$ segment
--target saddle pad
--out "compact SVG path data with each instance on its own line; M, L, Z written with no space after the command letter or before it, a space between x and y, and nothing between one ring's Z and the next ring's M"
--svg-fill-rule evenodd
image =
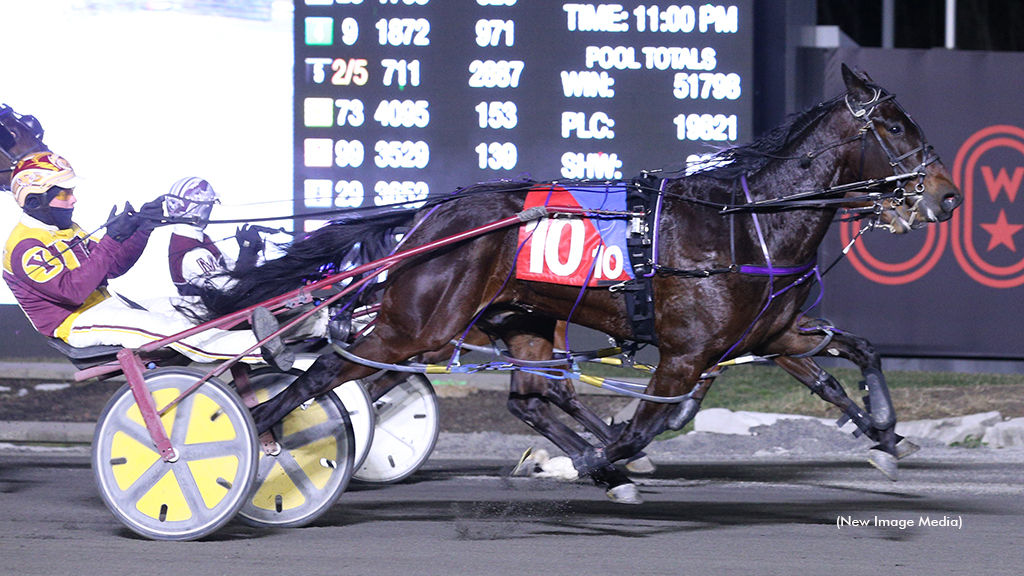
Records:
M516 274L518 279L575 286L609 286L631 279L633 275L626 247L627 220L623 218L547 218L523 224L519 232L520 248L516 264ZM625 211L626 190L624 185L610 185L565 188L558 185L539 185L529 190L523 209L539 206L569 206L592 210L604 210Z

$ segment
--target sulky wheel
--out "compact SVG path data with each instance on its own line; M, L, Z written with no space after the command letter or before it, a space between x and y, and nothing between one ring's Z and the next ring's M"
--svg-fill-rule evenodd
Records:
M369 395L359 380L347 382L337 387L333 391L341 400L348 412L352 425L356 445L354 463L354 469L357 470L362 466L373 440L375 425L375 412ZM313 354L297 354L294 366L290 373L298 375L309 368L319 355Z
M255 487L239 513L239 519L250 526L297 527L309 524L328 510L346 489L354 469L355 443L351 421L343 403L335 394L326 394L308 401L293 411L271 429L281 451L271 456L261 451ZM250 377L251 387L258 401L265 402L282 391L297 378L297 374L257 369Z
M369 395L359 380L347 382L334 389L333 393L337 395L347 409L350 417L354 434L355 446L354 470L358 470L363 465L373 441L376 423L376 415Z
M391 483L400 481L410 476L424 464L433 450L439 431L438 405L436 395L428 379L420 374L410 374L406 380L386 393L374 403L376 423L373 439L369 452L362 466L355 471L354 478L361 481L375 483Z
M155 447L128 384L121 388L109 401L98 421L92 446L92 466L102 499L118 519L137 534L157 540L193 540L211 534L234 517L245 502L254 484L257 467L257 436L249 411L231 387L212 377L161 418L163 425L178 456L175 462L165 462ZM145 382L159 410L204 376L204 372L187 368L161 368L145 372Z

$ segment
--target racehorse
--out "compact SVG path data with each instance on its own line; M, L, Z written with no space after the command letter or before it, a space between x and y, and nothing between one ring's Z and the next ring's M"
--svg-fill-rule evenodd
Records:
M0 190L9 191L11 178L13 169L18 160L31 153L49 150L43 142L44 131L35 116L19 114L6 104L0 104L0 152L6 165L0 167Z
M718 153L712 166L686 176L665 179L657 190L655 274L652 279L655 321L660 360L645 393L654 398L678 398L692 391L706 369L743 354L784 355L775 360L827 400L838 405L893 463L901 455L891 408L866 414L848 399L839 384L802 353L820 353L823 333L800 313L811 289L816 252L839 208L856 211L896 234L949 218L962 199L949 174L927 144L922 131L888 91L843 66L846 93L792 117L785 124L751 143ZM633 326L621 295L602 289L585 289L519 280L513 270L520 237L516 229L501 229L404 260L390 269L380 299L375 329L348 348L346 356L389 365L445 348L481 315L504 310L505 320L490 325L516 359L550 359L555 322L568 319L626 341L633 337ZM203 299L210 315L217 316L295 288L326 266L338 266L356 243L365 244L399 226L412 226L404 245L413 248L516 213L523 208L527 190L520 182L480 185L435 201L418 210L397 210L328 225L292 245L285 257L240 274L232 291ZM601 446L593 446L550 415L545 397L567 393L547 383L548 393L529 388L530 377L512 378L509 408L566 452L579 472L610 488L609 495L631 502L632 483L612 463L636 454L659 433L687 418L686 404L642 401L632 419ZM252 411L261 433L305 401L347 381L373 375L379 368L325 354L283 393ZM872 404L888 400L876 355L856 338L833 345L865 370Z

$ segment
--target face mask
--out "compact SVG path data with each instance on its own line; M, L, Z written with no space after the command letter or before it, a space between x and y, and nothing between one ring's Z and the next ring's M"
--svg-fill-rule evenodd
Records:
M72 220L73 208L59 208L49 206L43 203L44 198L38 195L31 195L26 200L24 208L24 212L37 220L46 224L54 226L61 230L70 229L73 225Z
M48 223L55 225L58 229L63 230L72 228L73 224L72 220L73 208L64 208L48 207L53 221Z
M197 214L199 221L196 226L201 229L205 229L208 225L212 210L212 204L205 204L200 207Z

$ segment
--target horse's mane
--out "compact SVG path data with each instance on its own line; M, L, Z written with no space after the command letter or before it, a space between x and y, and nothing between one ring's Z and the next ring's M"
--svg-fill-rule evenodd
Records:
M749 176L761 170L773 160L779 158L781 153L810 128L831 112L845 96L844 94L801 111L787 116L783 123L748 144L722 150L705 161L707 168L696 170L692 175L706 176L721 180L734 180L743 175Z

